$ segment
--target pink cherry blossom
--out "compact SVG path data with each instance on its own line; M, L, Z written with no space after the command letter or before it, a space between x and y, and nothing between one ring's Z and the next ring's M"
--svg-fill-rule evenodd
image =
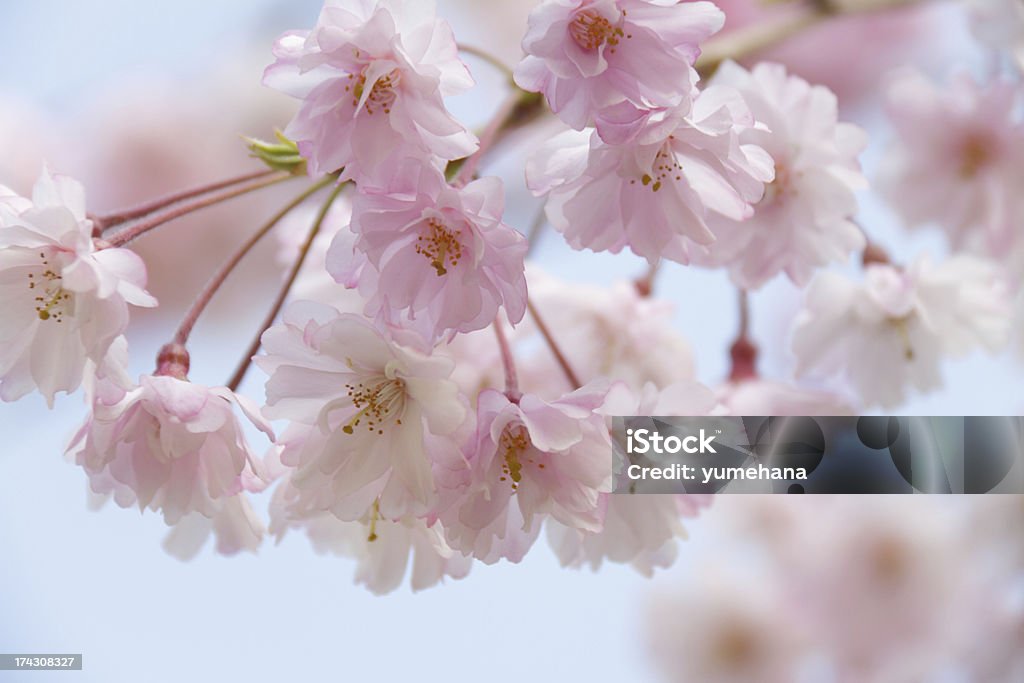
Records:
M578 130L614 112L613 118L619 117L623 108L640 114L654 108L681 108L687 111L699 77L692 66L700 53L699 44L721 28L726 17L713 3L670 0L546 0L534 9L529 18L529 29L523 41L525 57L515 71L515 82L525 90L544 93L553 111L569 125Z
M44 171L36 184L31 199L22 198L0 185L0 309L0 399L11 402L37 388L52 407L56 392L72 392L80 385L87 360L100 363L115 340L128 326L128 305L154 307L157 301L145 291L146 273L144 264L131 250L98 248L92 237L93 223L86 216L84 188L76 181Z
M715 236L706 220L711 212L739 221L750 217L773 174L772 160L762 148L741 142L741 134L757 124L737 92L723 87L709 87L696 100L691 114L681 126L666 129L649 123L631 144L611 146L602 142L595 134L570 131L557 136L533 155L527 166L527 181L534 194L548 194L547 217L573 248L618 253L625 246L653 263L661 257L688 264L693 247L713 243Z
M488 327L502 308L510 322L517 323L523 318L527 301L524 261L527 245L521 234L501 221L505 200L501 180L491 177L479 179L459 189L449 185L438 170L413 163L399 170L384 189L362 188L354 203L351 229L355 236L354 243L345 235L337 237L327 257L327 269L340 282L355 282L368 301L365 313L393 326L416 331L428 342Z
M259 464L253 455L235 411L237 407L258 430L273 438L272 427L260 418L257 407L224 387L205 387L171 375L143 376L138 385L116 398L118 392L98 392L94 400L92 413L67 449L88 474L93 492L111 495L120 507L136 506L161 512L167 525L177 525L194 512L210 521L189 520L172 545L192 545L196 535L216 527L221 549L230 552L253 546L245 537L256 535L259 527L245 501L235 500L244 491L259 491L267 486ZM182 549L180 555L189 556L192 552Z
M461 549L489 548L491 544L478 538L486 532L501 537L508 528L507 516L522 517L522 531L529 533L538 517L546 515L571 528L598 532L602 524L599 503L600 493L609 491L611 479L611 442L604 418L593 411L603 403L604 392L594 387L583 388L549 403L527 393L515 404L499 391L485 390L477 398L477 435L466 455L473 473L458 505L442 514L441 519Z
M253 509L250 497L244 492L223 500L211 519L197 512L190 513L172 527L163 543L164 549L179 560L188 561L196 557L209 538L213 536L216 552L222 555L234 555L243 551L256 553L267 531L263 522ZM256 488L262 488L263 484L259 483Z
M354 558L357 562L355 582L366 586L373 593L379 595L394 591L401 585L411 559L410 584L413 591L423 590L442 582L445 577L462 579L470 572L472 560L451 548L444 539L444 530L438 522L430 525L422 519L410 518L394 521L381 518L378 511L372 509L356 521L343 521L328 512L312 512L301 515L295 515L296 504L305 496L288 478L278 486L271 504L271 532L280 539L289 530L303 530L318 553Z
M906 71L893 78L888 90L888 113L899 136L881 168L877 185L911 228L935 223L945 229L956 247L982 248L999 257L1019 241L1019 226L1024 217L1024 200L1019 190L1024 176L1024 123L1020 118L1021 84L1001 79L983 87L961 72L945 87L937 86L915 71Z
M1011 303L1005 278L994 264L971 256L957 256L937 266L926 258L920 258L908 269L877 263L867 266L863 283L854 282L841 275L829 272L820 274L809 286L805 307L798 318L793 339L799 373L844 374L865 404L893 408L905 399L908 386L927 392L941 386L940 364L945 356L956 357L978 347L997 352L1008 340Z
M468 89L473 82L464 64L458 58L457 47L449 26L435 17L433 0L327 0L313 31L290 31L279 38L273 50L277 61L266 70L264 84L301 100L299 112L283 132L298 143L314 174L329 173L345 167L345 176L360 178L374 174L378 166L390 156L414 154L425 159L453 160L471 154L477 146L475 138L446 110L443 98Z
M854 191L866 187L857 158L867 144L866 134L856 126L837 122L838 108L836 96L823 86L812 86L797 76L788 75L781 65L760 63L750 72L730 61L719 68L712 82L737 88L758 121L768 127L747 129L740 140L763 147L775 161L775 177L749 220L738 222L714 215L709 222L718 239L708 247L710 254L699 261L729 268L733 281L742 288L757 288L782 271L797 285L805 285L815 269L834 261L842 261L865 247L865 239L859 227L850 220L858 209Z
M547 521L548 539L563 566L600 568L604 560L619 563L628 563L647 577L656 569L671 566L678 552L678 540L687 537L682 518L697 516L702 508L711 504L711 495L631 495L602 493L600 499L603 525L600 531L588 531L572 528L552 520ZM710 389L693 381L680 381L659 390L651 381L636 391L621 381L613 384L600 411L607 416L644 415L675 415L694 416L710 414L716 407L716 399Z
M381 515L388 520L427 513L436 499L433 466L459 448L468 413L451 377L452 365L448 358L428 356L390 341L366 319L312 302L295 302L287 308L282 323L268 330L262 339L266 353L255 360L268 374L266 414L273 419L286 418L306 428L292 444L286 441L281 459L288 466L296 469L290 480L301 494L295 502L297 512L330 511L347 522L358 518L376 501Z

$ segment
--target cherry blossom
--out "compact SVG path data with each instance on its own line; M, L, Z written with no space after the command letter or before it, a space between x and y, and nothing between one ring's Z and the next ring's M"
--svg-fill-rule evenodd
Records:
M798 285L805 285L815 269L833 261L842 261L865 247L865 237L850 219L858 210L854 191L866 187L857 159L867 143L865 132L851 124L837 122L837 98L823 86L812 86L797 76L788 75L782 65L760 63L750 72L730 61L718 69L712 82L737 88L758 121L768 127L747 129L740 140L763 147L775 161L775 178L756 205L753 217L741 222L713 215L708 223L718 239L709 247L708 263L728 268L735 284L746 289L757 288L782 271Z
M126 330L129 316L128 305L153 307L157 301L145 291L146 271L143 262L128 249L99 248L93 238L93 223L86 216L84 187L67 176L54 176L45 170L34 187L32 199L20 197L7 188L0 186L0 303L4 312L0 322L0 400L13 401L37 388L52 408L56 392L72 392L80 386L87 359L100 363L116 338Z
M651 139L641 132L634 143L613 146L602 142L595 133L566 132L555 137L535 154L527 164L527 181L534 194L548 194L547 217L573 248L617 253L626 246L653 263L661 257L688 264L692 248L713 243L716 238L706 219L711 212L736 220L750 218L764 191L764 184L773 179L772 160L762 148L741 142L741 134L757 124L739 94L725 87L707 88L694 103L693 111L682 125L666 130L655 124L645 126L657 136Z
M436 496L432 469L436 461L459 449L460 430L467 427L468 412L451 377L452 365L448 358L428 356L390 341L366 319L352 314L342 314L330 306L303 301L290 304L281 323L266 332L262 341L267 353L256 358L258 365L268 373L266 415L273 419L288 419L309 429L291 448L287 443L280 459L295 470L290 481L302 494L294 503L299 511L330 511L348 522L359 518L376 500L381 515L389 520L428 512Z
M828 374L842 372L865 404L893 408L904 400L908 386L928 392L941 386L940 366L944 357L962 355L979 346L996 352L1008 341L1010 301L1004 277L992 263L974 257L959 256L937 265L923 256L907 269L879 263L868 264L863 282L855 282L835 272L821 273L809 286L804 309L797 320L793 341L800 375L813 371Z
M100 391L95 396L91 414L68 447L68 453L88 474L93 492L111 496L120 507L136 506L161 512L167 525L175 525L186 519L187 529L180 530L171 545L194 546L195 537L216 528L221 549L230 553L253 545L252 538L260 536L258 520L253 517L246 501L236 499L245 491L261 491L267 484L258 461L253 455L235 411L239 409L255 427L273 439L271 427L259 415L258 408L242 397L222 387L205 387L176 375L143 375L136 386L125 392ZM211 521L202 522L191 515L195 513ZM187 557L192 551L181 549L180 554Z
M492 177L478 179L461 188L451 187L438 170L413 163L402 167L383 190L363 188L354 201L351 230L355 237L354 243L346 234L336 239L327 255L327 268L337 281L356 285L367 300L366 314L392 326L417 331L428 342L487 327L502 308L511 323L520 322L526 309L526 282L523 262L528 245L520 233L502 222L504 199L501 181Z
M299 111L283 132L297 142L313 173L319 175L345 168L346 177L372 176L382 162L396 154L414 154L426 160L450 160L466 156L476 150L476 140L446 109L442 98L462 92L473 85L468 71L458 57L456 44L448 24L436 18L432 0L327 0L313 31L292 31L282 35L274 46L275 63L267 68L263 83L302 101Z
M570 528L597 531L603 526L598 502L600 493L609 491L611 479L611 444L604 418L594 412L604 401L604 392L596 387L585 387L549 403L527 393L515 403L498 391L486 390L477 397L477 435L466 455L473 473L458 505L443 513L441 518L452 537L461 540L459 547L471 550L479 546L478 536L485 533L497 533L500 539L508 527L506 515L522 515L522 530L529 532L538 516L547 515ZM517 509L509 512L513 499Z
M956 75L946 88L938 87L916 71L905 71L893 79L888 90L888 112L899 138L881 168L877 185L911 228L934 223L946 230L955 246L986 249L994 255L1003 255L1019 238L1019 224L1024 218L1024 202L1019 191L1024 167L1024 123L1020 120L1021 86L1017 83L1000 79L983 88L964 72Z
M669 567L674 561L678 550L677 540L687 536L681 519L698 516L701 508L711 504L711 495L627 495L601 493L603 528L597 532L575 529L551 520L547 523L548 538L563 566L600 568L604 560L629 564L646 576L652 575L655 568ZM716 400L711 390L695 382L681 381L660 390L650 381L637 392L621 381L613 385L600 412L610 416L621 415L709 415L716 406Z
M222 555L233 555L244 551L254 553L258 550L267 531L262 519L254 511L250 498L246 493L240 493L222 501L211 519L197 512L190 513L173 526L164 541L163 546L169 554L185 562L196 557L210 537L214 538L216 552ZM255 488L262 489L264 484L258 483Z
M515 82L525 90L543 93L553 111L569 125L578 130L604 117L621 118L625 109L637 116L656 108L681 108L685 113L696 90L697 75L693 65L700 53L699 44L721 28L726 17L713 3L652 0L546 0L534 9L529 18L529 29L523 41L524 58L515 71Z
M289 529L305 531L317 553L354 558L357 562L355 581L378 595L392 592L401 585L411 559L410 584L413 591L423 590L439 583L446 577L457 579L465 578L471 568L472 560L449 547L444 537L443 529L438 522L429 527L426 521L414 518L405 518L399 521L386 520L379 516L379 510L371 508L363 517L354 521L342 521L328 512L314 512L298 516L294 515L295 503L305 495L286 478L276 489L271 505L271 532L280 539Z

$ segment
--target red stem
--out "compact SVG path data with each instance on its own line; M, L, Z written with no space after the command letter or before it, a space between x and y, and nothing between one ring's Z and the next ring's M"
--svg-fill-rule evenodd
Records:
M186 314L174 337L175 344L185 345L198 319L216 293L239 264L258 242L268 233L289 213L322 188L336 180L332 175L312 185L282 208L241 245L237 251L221 266L197 297Z
M139 222L110 237L107 241L111 247L120 247L152 230L176 219L200 210L287 180L296 176L286 173L266 178L254 183L234 188L218 193L205 196L191 203L183 204Z
M250 345L243 359L227 384L228 388L232 391L237 391L262 343L262 337L265 331L271 327L281 310L296 280L316 237L319 233L331 206L345 188L345 184L341 184L334 189L321 208L310 232L300 250L299 256L293 265L271 308Z
M496 319L493 325L502 357L505 377L505 393L511 402L517 403L522 396L518 386L518 377L513 354L503 329L502 323L500 319Z
M176 203L202 195L265 177L277 173L271 169L264 169L221 181L173 193L136 206L111 213L94 219L103 229L109 229L123 223L143 217Z
M527 305L530 312L536 323L538 328L548 345L558 363L573 389L579 389L582 385L551 333L532 301L528 300Z
M749 293L741 288L738 292L739 312L739 330L735 341L730 348L731 367L728 381L739 382L758 378L757 367L758 348L749 338L750 326Z

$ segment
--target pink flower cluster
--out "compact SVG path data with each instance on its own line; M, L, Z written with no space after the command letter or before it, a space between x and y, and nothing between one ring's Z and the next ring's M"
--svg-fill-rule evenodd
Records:
M99 217L87 213L82 186L44 171L30 199L0 185L0 400L11 401L37 390L52 407L56 394L84 387L90 414L67 450L99 497L159 513L172 529L166 547L179 558L193 557L211 535L224 554L258 548L266 533L306 532L317 550L356 557L356 578L377 593L400 586L411 558L414 590L466 575L474 562L520 561L544 532L559 561L568 568L625 562L646 575L673 562L684 523L710 502L704 497L612 495L612 415L849 414L864 406L898 407L913 390L938 388L943 360L980 348L997 352L1010 335L1013 279L982 255L957 253L938 263L922 257L906 267L892 261L856 221L865 131L841 120L835 94L767 62L747 69L726 59L702 86L701 45L722 27L725 15L711 2L682 0L543 0L531 14L513 96L478 139L448 111L445 98L473 85L454 37L429 0L327 0L312 31L283 34L263 82L297 99L299 108L278 141L252 147L272 169L215 187L244 193L300 176L312 177L305 191L218 272L200 294L151 374L129 375L126 334L130 307L155 307L141 259L124 245L211 189L185 194L150 211ZM939 224L953 246L1012 261L1022 259L1024 137L1019 83L999 81L987 88L961 77L946 93L917 75L904 75L887 98L898 139L882 166L883 190L908 224ZM530 191L545 198L544 216L573 249L617 253L627 248L648 262L647 278L599 286L570 285L527 264L528 240L506 222L503 181L475 173L501 133L529 123L546 101L560 132L529 152L524 174ZM197 317L252 245L279 224L280 260L295 267L239 372L224 386L190 382L188 338ZM726 270L744 301L729 381L714 388L696 382L692 346L674 325L674 305L651 294L661 260ZM856 399L758 376L746 294L783 274L807 296L792 322L797 374L844 378ZM251 359L267 375L263 407L235 392ZM276 482L267 530L249 500ZM862 280L823 269L861 255ZM244 434L262 432L272 445L261 458ZM330 186L331 194L318 213L303 202ZM753 604L756 628L771 621Z
M701 42L722 27L723 13L710 3L639 0L561 2L552 0L534 10L523 49L528 53L515 74L521 87L543 93L554 112L576 130L560 134L536 152L526 169L529 186L537 194L548 195L547 217L573 248L617 252L626 247L653 263L661 259L728 267L739 287L755 289L782 271L799 284L805 284L813 270L864 248L864 238L848 219L857 211L853 191L863 186L856 157L866 144L864 134L852 125L838 123L836 97L824 87L813 87L776 65L759 65L752 74L732 63L724 64L709 86L701 90L694 66Z

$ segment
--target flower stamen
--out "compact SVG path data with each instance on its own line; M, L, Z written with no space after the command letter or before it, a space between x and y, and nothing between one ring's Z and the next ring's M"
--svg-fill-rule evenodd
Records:
M499 481L506 481L511 479L513 492L517 490L522 479L523 464L521 457L530 445L530 440L525 428L521 425L516 427L506 427L502 433L499 442L499 449L503 454L502 475ZM527 460L532 463L532 459Z
M365 420L368 431L383 435L383 426L393 417L400 416L404 407L405 387L403 380L380 378L378 382L346 384L348 400L358 410L341 429L347 434L353 434L356 428Z
M367 114L371 116L378 110L382 110L384 114L390 114L392 106L397 98L396 89L401 81L401 73L399 69L394 69L385 75L380 77L375 81L365 102L364 108ZM345 87L346 92L352 91L353 97L353 106L358 108L364 97L367 79L365 71L359 75L349 74L348 79L354 82Z
M647 187L653 192L658 192L666 182L683 182L682 168L671 146L672 137L665 143L659 150L653 162L651 171L641 176L639 180L643 186ZM630 184L635 185L636 181L631 179Z
M72 295L61 287L62 276L51 267L45 252L39 253L43 269L38 279L35 273L29 273L27 277L29 290L43 292L34 297L36 311L39 319L43 321L53 320L58 323L63 322L64 315L73 305Z
M576 13L575 17L569 27L569 32L573 40L584 50L593 51L606 44L612 46L612 53L624 34L623 30L614 26L608 19L602 16L596 11L592 9L587 9Z
M426 234L422 234L418 237L415 249L417 253L426 257L435 269L438 276L442 276L448 273L447 265L453 268L458 265L463 253L463 247L458 238L458 233L449 229L447 225L435 218L431 218L427 223L429 229Z

